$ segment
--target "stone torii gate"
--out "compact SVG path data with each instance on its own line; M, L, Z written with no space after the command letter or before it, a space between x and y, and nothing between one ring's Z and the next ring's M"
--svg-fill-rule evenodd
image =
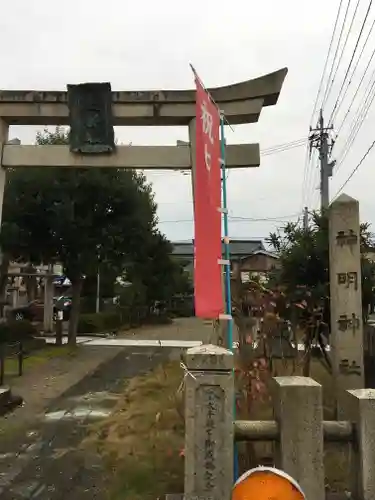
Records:
M6 171L7 168L34 167L89 168L93 167L114 168L181 170L192 170L193 178L195 165L195 90L111 91L113 126L188 126L190 147L182 146L117 146L112 154L80 154L71 152L69 146L58 145L48 146L7 144L9 125L45 126L58 125L70 126L71 122L67 91L14 91L2 90L0 96L0 224L2 219L2 210ZM287 72L285 68L258 78L227 86L209 89L213 98L223 112L231 125L253 123L257 122L263 107L276 104ZM260 155L259 144L251 144L228 145L226 153L226 168L237 168L258 167L260 163Z

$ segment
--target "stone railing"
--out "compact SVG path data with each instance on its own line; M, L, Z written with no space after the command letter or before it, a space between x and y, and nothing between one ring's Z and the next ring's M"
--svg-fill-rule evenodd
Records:
M185 500L199 499L230 500L233 481L233 441L275 441L277 450L274 464L298 481L305 493L307 499L323 500L325 496L324 441L342 441L352 443L352 467L353 471L352 498L371 500L375 499L375 389L366 389L347 391L347 421L323 421L322 386L310 378L300 377L278 377L273 379L272 386L275 421L234 421L234 356L230 351L213 345L203 345L189 349L186 353L186 395L185 480Z

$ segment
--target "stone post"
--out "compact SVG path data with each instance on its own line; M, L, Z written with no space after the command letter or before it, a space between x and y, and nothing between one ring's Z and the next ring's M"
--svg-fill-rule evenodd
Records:
M359 205L358 201L343 193L338 199L331 204L329 211L329 252L330 274L331 320L331 332L330 341L332 357L333 372L337 402L337 419L342 419L345 412L344 403L346 399L345 390L364 388L363 337L361 278Z
M359 389L347 391L346 396L347 401L346 408L346 417L355 424L355 442L352 448L352 461L351 468L353 484L351 490L353 497L362 500L373 500L375 497L375 389Z
M273 385L275 417L279 425L280 437L277 456L277 466L290 475L300 484L307 499L325 499L325 479L323 457L323 419L322 386L310 378L292 376L290 377L277 377L273 379Z
M185 500L199 499L222 500L230 500L233 483L233 459L234 429L233 422L234 394L233 353L225 349L211 344L190 348L185 355L186 365L188 371L186 375L185 418Z
M1 152L0 161L0 223L1 225L4 191L5 186L6 172L2 167L2 154L3 146L7 143L8 139L9 126L4 120L3 121L0 116L0 154Z
M2 166L3 150L3 146L7 143L8 139L9 126L0 116L0 227L2 222L2 215L3 205L4 193L6 178L6 170ZM0 248L0 262L2 262L3 258L2 252Z
M44 310L43 327L44 333L49 333L53 332L53 297L54 289L53 280L53 276L50 275L44 279ZM50 271L47 272L50 273Z

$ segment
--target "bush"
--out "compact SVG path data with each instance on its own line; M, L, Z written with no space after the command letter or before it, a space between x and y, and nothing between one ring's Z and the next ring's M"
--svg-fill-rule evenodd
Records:
M192 298L186 298L179 300L172 300L172 302L169 308L169 312L175 317L190 317L194 316L194 303Z
M0 342L13 342L25 340L32 338L37 332L35 327L30 321L26 320L18 320L20 321L13 320L9 320L0 324Z
M104 313L85 314L81 314L78 323L77 333L96 333L103 332L111 330L116 329L121 326L121 315L116 312L102 312Z
M165 325L172 324L173 322L172 318L165 313L158 315L151 315L146 318L144 322L145 324L154 325Z

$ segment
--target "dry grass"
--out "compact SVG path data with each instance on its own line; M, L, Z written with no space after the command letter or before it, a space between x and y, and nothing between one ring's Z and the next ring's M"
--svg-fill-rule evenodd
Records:
M182 393L176 393L183 377L178 363L173 362L160 367L150 374L132 379L126 387L113 415L104 421L93 426L90 434L84 445L95 448L108 464L108 469L114 476L113 487L110 493L110 500L129 498L133 500L154 500L168 493L178 493L183 491L183 473L184 461L180 453L184 445L184 433ZM327 444L325 448L326 483L332 491L348 489L349 467L349 445ZM323 385L324 391L325 419L331 419L333 397L332 378L318 360L313 359L311 367L312 377ZM272 403L266 397L264 401L256 400L252 408L251 418L257 420L273 419ZM256 465L262 462L262 458L274 456L274 446L269 443L256 443L255 450L259 460ZM279 362L277 368L277 375L291 375L291 364ZM301 374L299 367L294 374Z
M182 371L178 363L172 362L157 368L154 372L132 379L126 387L115 411L108 419L92 427L90 434L84 445L95 448L106 461L110 469L114 474L114 485L109 497L113 500L128 498L134 500L153 500L168 493L183 492L183 472L184 462L181 452L184 445L184 424L182 414L182 394L177 392L182 379Z

